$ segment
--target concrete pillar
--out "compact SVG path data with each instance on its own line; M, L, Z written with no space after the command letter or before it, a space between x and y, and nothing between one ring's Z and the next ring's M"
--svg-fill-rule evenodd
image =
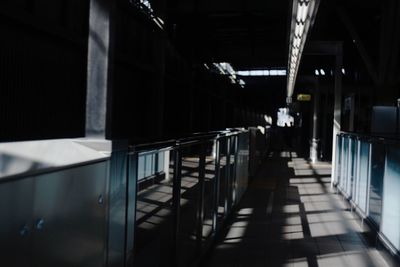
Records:
M106 136L106 117L108 116L107 101L107 96L109 95L110 79L110 61L111 19L112 1L104 0L90 0L89 26L88 47L87 76L87 89L86 112L86 125L85 127L86 137L104 139Z
M335 164L336 154L336 135L340 132L341 128L341 115L342 81L343 54L343 44L337 44L336 47L335 70L335 75L334 100L335 98L334 107L333 130L332 153L332 168L331 185L335 184L336 174L336 168Z
M314 163L318 161L319 140L319 114L320 104L319 106L320 99L320 95L319 82L317 77L316 79L313 97L313 111L312 138L310 141L310 161Z

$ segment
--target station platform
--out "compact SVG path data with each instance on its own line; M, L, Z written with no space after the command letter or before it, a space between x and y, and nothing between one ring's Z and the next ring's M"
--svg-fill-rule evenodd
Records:
M293 267L302 266L307 267L320 266L397 266L392 257L381 247L377 246L376 240L370 232L368 227L351 209L346 200L331 187L331 165L327 163L320 163L312 164L305 159L298 157L295 152L272 152L255 177L212 251L202 266L288 266Z

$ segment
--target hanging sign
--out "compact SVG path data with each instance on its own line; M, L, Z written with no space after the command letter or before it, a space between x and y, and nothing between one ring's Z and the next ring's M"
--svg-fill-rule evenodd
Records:
M305 101L303 102L307 101L311 101L311 95L309 94L298 94L297 96L297 100L300 101Z

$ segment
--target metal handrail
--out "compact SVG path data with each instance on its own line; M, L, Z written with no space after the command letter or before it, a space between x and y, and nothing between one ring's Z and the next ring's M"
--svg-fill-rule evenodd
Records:
M211 133L196 133L191 136L178 139L174 139L165 141L136 145L130 147L130 150L135 153L141 153L142 155L146 155L161 152L172 150L178 147L184 147L202 144L221 138L226 137L234 136L247 131L248 130L238 130L234 132L230 130L226 130L222 131L215 131Z
M388 135L382 135L370 134L370 135L363 133L358 133L341 131L341 132L338 133L338 135L343 136L348 136L355 137L361 139L366 139L369 141L373 142L373 141L389 143L399 143L400 145L400 136Z

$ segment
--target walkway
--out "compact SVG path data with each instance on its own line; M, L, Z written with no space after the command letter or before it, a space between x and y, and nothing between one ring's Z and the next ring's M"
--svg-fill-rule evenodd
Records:
M297 158L294 152L279 152L271 156L251 184L231 222L226 229L222 239L217 244L204 266L247 266L302 266L306 267L323 266L349 266L353 267L362 266L395 266L388 263L389 259L385 254L369 245L365 238L367 231L362 229L360 219L350 211L346 202L342 200L341 196L333 193L330 187L330 165L325 163L311 164L301 158Z

